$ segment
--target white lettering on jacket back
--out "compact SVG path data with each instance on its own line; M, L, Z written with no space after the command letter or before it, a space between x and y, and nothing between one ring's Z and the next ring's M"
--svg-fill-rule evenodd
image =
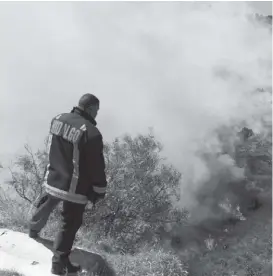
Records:
M64 139L72 143L77 143L79 140L82 134L82 131L66 123L64 123L56 119L55 119L52 124L51 126L50 133L55 135L60 136Z

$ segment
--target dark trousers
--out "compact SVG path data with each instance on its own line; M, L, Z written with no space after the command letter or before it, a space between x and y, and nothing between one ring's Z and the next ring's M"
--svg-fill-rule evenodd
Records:
M74 242L75 236L77 232L82 224L83 215L85 208L85 204L79 204L61 200L48 194L44 193L40 198L37 205L37 208L29 223L30 227L30 230L34 230L40 232L47 222L50 215L56 207L60 201L64 202L61 214L61 221L56 238L55 239L53 247L54 253L52 260L53 264L54 263L66 262L71 251Z

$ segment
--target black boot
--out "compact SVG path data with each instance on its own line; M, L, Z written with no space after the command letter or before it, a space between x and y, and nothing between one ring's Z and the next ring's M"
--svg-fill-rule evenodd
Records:
M31 230L30 228L29 233L29 237L33 239L38 239L39 237L39 232L34 230Z
M66 275L66 268L63 264L57 263L52 263L51 273L55 275Z
M72 273L70 274L76 273L81 271L82 269L80 265L74 264L74 265L69 261L67 264L66 269L67 267L67 272L68 274Z
M55 275L59 275L74 274L81 271L81 267L78 265L74 265L68 260L65 261L57 263L52 263L52 266L51 273Z

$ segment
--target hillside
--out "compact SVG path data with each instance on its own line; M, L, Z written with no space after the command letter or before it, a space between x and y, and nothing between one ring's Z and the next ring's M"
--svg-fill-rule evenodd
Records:
M163 193L166 182L170 190L170 178L175 192L180 175L171 167L167 167L158 163L158 167L150 167L160 157L155 154L160 146L152 135L141 135L134 138L127 136L111 145L106 145L107 171L113 181L119 181L109 186L108 199L100 206L94 210L87 208L84 225L78 233L75 245L82 252L77 260L84 263L91 276L90 267L87 263L95 256L101 256L118 275L123 276L190 276L268 276L272 266L271 238L272 208L272 183L271 170L272 142L257 135L251 137L239 147L235 156L236 161L240 163L243 158L249 167L247 172L252 181L248 180L247 184L252 183L252 188L248 191L245 186L237 187L240 182L225 186L223 180L230 175L229 171L219 171L216 176L217 182L212 178L212 183L218 183L218 191L213 198L207 189L201 192L203 204L205 198L214 200L213 205L202 205L218 214L217 219L206 219L196 224L192 224L187 214L173 209L168 200L168 195ZM36 242L29 240L26 235L18 232L27 233L27 218L30 205L25 200L20 203L11 200L7 197L1 197L1 227L14 230L8 237L3 230L0 237L1 269L12 269L16 262L18 272L28 275L28 268L31 260L35 261L37 249L30 249L37 246ZM50 249L58 223L60 209L58 208L52 215L48 224L42 234L42 245L46 247ZM245 205L244 216L239 212L224 211L220 208L216 210L222 196L229 194L238 195L232 205L239 201L241 206ZM21 177L30 177L33 172L30 165L32 161L27 156L19 158L22 166ZM133 187L140 187L131 194L124 194L125 187L130 188L130 182L120 182L120 175L125 173L126 179L131 179ZM44 255L40 261L42 271L48 271L50 250L46 249ZM134 166L136 167L149 157L151 163L146 163L142 171L145 175L145 179L139 175L135 175ZM157 184L162 194L152 206L149 199L158 197L158 191L149 189L148 182L151 186ZM142 184L147 190L147 198L143 198L141 203L138 194L141 190ZM25 186L24 195L28 199L38 186L29 186L29 194ZM209 157L206 152L206 160L216 165L217 157L213 155ZM133 148L134 159L122 154L127 152L129 148ZM17 177L9 185L19 188L21 184ZM111 159L116 160L116 155L123 156L119 163L111 163ZM20 253L22 249L27 249L30 259ZM253 194L256 198L256 205L251 205ZM115 204L130 201L122 206ZM166 231L167 225L171 226L171 231ZM20 255L20 261L15 261L15 257ZM110 276L100 271L101 276ZM205 187L210 188L210 180ZM147 216L147 209L152 218ZM152 169L160 171L155 174ZM88 258L82 258L84 253ZM44 156L39 152L38 157ZM116 210L114 215L111 210ZM90 251L96 254L90 255ZM138 198L136 202L132 200ZM25 245L30 242L29 246Z

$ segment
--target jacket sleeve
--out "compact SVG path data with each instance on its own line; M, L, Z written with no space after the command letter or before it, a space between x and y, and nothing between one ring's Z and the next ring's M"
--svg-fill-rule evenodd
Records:
M101 134L98 134L92 137L89 137L85 146L86 162L89 179L92 188L91 190L99 196L100 196L104 197L106 190L107 183L105 171L105 161L103 151L103 142Z

